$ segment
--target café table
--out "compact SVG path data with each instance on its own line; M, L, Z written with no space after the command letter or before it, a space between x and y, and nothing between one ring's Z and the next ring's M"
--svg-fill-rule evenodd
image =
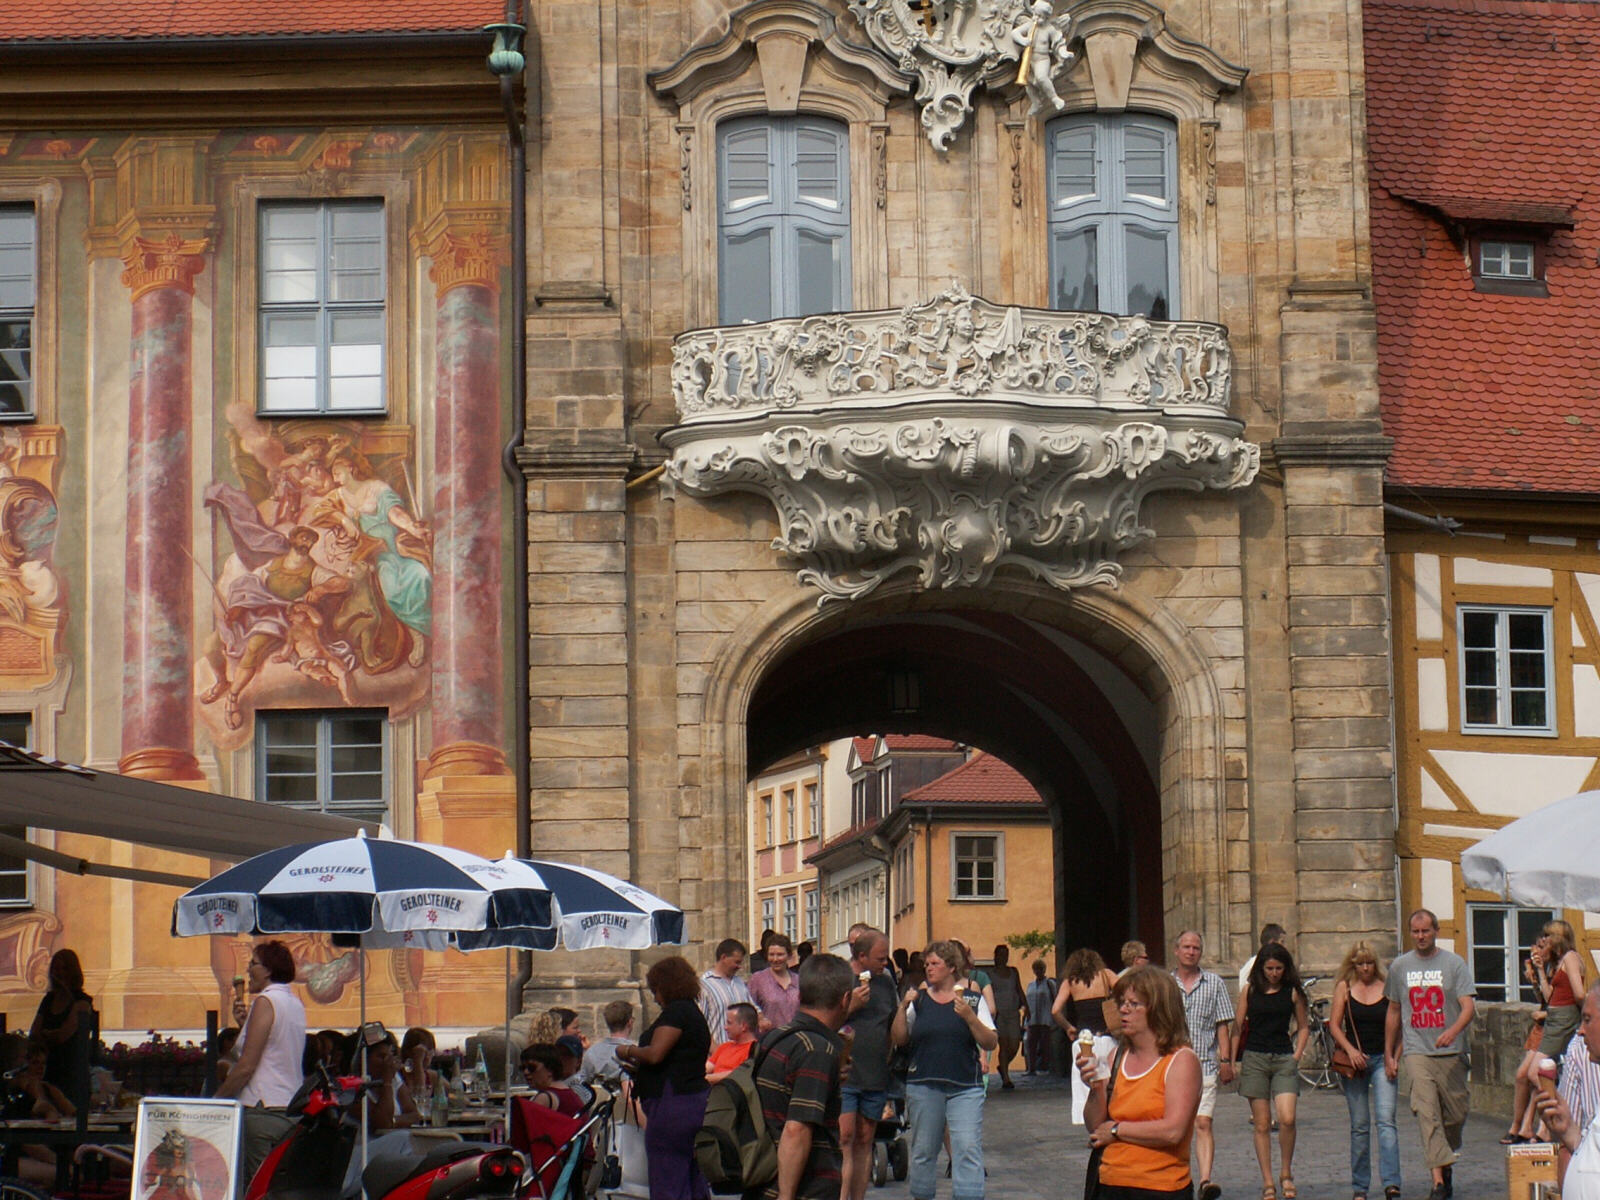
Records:
M28 1118L0 1122L0 1173L15 1176L21 1147L27 1145L45 1145L57 1152L56 1175L56 1192L65 1191L69 1184L73 1156L70 1151L81 1145L126 1140L137 1121L137 1109L125 1109L89 1114L81 1122L77 1117L54 1121Z

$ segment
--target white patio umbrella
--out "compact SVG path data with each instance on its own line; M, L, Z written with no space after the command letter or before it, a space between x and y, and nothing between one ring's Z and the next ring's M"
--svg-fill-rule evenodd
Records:
M1469 887L1488 891L1520 904L1600 912L1600 791L1588 791L1559 800L1508 824L1464 853L1461 860L1463 882Z

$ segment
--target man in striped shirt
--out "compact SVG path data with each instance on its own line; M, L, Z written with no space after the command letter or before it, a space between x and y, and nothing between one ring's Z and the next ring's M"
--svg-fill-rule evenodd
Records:
M726 938L715 947L714 966L702 974L699 1005L710 1030L713 1050L727 1039L725 1027L728 1010L735 1004L748 1004L752 1003L745 981L739 977L747 952L745 945L736 938Z
M857 978L846 961L832 954L813 954L799 969L799 1011L787 1026L763 1039L764 1050L754 1080L765 1120L778 1152L778 1177L767 1187L747 1193L745 1200L838 1200L841 1186L842 1153L837 1134L840 1111L840 1084L843 1043L836 1033L849 1017Z
M1214 1156L1213 1116L1218 1083L1232 1081L1234 1068L1231 1031L1234 1009L1228 990L1217 974L1199 968L1204 943L1198 933L1190 929L1179 935L1175 947L1177 966L1173 974L1179 985L1192 1046L1200 1062L1202 1074L1201 1097L1195 1124L1194 1147L1200 1181L1197 1200L1216 1200L1222 1190L1210 1180Z

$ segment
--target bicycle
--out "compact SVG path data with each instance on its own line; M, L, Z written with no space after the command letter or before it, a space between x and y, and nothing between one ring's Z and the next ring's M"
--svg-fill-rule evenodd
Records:
M1332 1089L1340 1086L1340 1077L1332 1068L1332 1056L1336 1045L1327 1021L1331 1000L1325 997L1308 1002L1309 1038L1299 1064L1299 1075L1305 1083L1317 1089ZM1316 977L1304 981L1308 988L1317 982Z

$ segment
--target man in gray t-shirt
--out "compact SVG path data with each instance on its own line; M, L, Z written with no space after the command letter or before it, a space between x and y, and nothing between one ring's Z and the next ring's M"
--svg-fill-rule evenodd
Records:
M857 932L852 941L850 967L859 977L866 973L868 980L856 988L846 1030L852 1036L849 1071L841 1087L840 1139L843 1152L841 1200L860 1200L865 1194L869 1177L875 1127L884 1110L889 1082L889 1030L900 1001L893 981L886 969L889 959L888 938L880 931L868 927Z
M1462 958L1437 946L1438 921L1431 911L1419 908L1409 919L1409 932L1415 949L1397 958L1391 965L1385 991L1390 1002L1386 1032L1386 1071L1394 1078L1402 1052L1410 1082L1411 1107L1418 1121L1433 1182L1430 1200L1448 1200L1452 1193L1452 1167L1460 1151L1462 1130L1469 1108L1465 1031L1475 1016L1474 982Z

